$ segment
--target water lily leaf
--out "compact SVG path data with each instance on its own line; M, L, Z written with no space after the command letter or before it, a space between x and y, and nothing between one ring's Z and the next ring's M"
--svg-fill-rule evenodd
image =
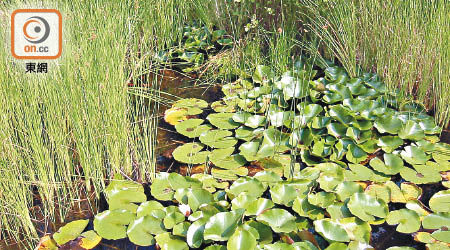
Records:
M270 227L262 223L252 220L249 221L245 224L257 230L259 237L258 241L263 244L267 243L271 243L273 240L273 233Z
M218 149L213 150L209 156L209 158L214 165L218 167L231 170L234 169L238 168L242 166L247 162L243 156L237 154L233 155L232 154L234 150L234 147L230 147L232 148Z
M324 249L327 250L345 250L349 249L347 245L348 244L346 244L339 242L335 242L331 243L327 248Z
M220 113L231 113L236 111L235 106L222 100L218 100L220 101L216 101L212 103L211 102L211 107L215 112Z
M392 225L399 224L396 229L398 232L405 233L411 233L415 232L419 230L421 225L420 218L418 214L415 211L407 209L399 209L401 210L390 211L388 217L387 215L386 222L390 225Z
M257 65L252 77L253 81L257 83L264 83L270 80L274 77L274 74L270 67L262 65Z
M246 209L249 205L251 202L255 201L255 197L252 196L245 192L240 194L231 201L232 206L231 207L232 210L235 210L241 208Z
M386 250L414 250L416 249L412 247L400 246L393 246L395 247L390 247Z
M171 234L167 232L165 233L159 234L155 236L156 241L161 250L188 250L189 248L185 241L180 239L179 239L175 236L171 235Z
M183 121L175 125L177 132L190 138L193 138L198 137L204 132L212 129L212 126L208 125L200 125L205 121L201 119L189 119L184 121Z
M317 104L313 104L303 105L299 104L298 106L297 104L297 108L300 112L300 116L296 116L295 120L294 118L294 123L298 124L293 126L295 127L294 128L300 127L304 127L305 126L313 120L313 118L320 114L323 110L322 106L321 106Z
M227 243L227 249L232 250L242 250L253 249L256 247L257 243L257 237L251 232L247 230L243 229L237 229L230 238ZM255 228L256 234L258 234L258 233Z
M335 82L344 83L348 80L348 76L344 69L342 67L334 66L332 67L328 67L324 70L325 74L325 79L330 80L328 81Z
M245 209L237 209L230 212L224 212L218 213L211 217L209 219L205 226L204 233L204 240L224 241L228 240L233 234L244 214Z
M175 225L184 221L185 219L185 215L179 212L178 208L173 206L169 207L166 207L165 209L166 215L163 220L164 227L167 229L172 229Z
M405 180L412 182L416 184L433 183L439 182L442 179L440 174L438 171L434 170L428 166L424 165L413 165L414 169L409 168L405 167L401 169L400 174Z
M242 126L235 130L235 136L238 140L239 139L246 141L249 141L259 136L263 133L265 129L261 127L262 128L253 129L248 127Z
M252 115L253 114L248 112L242 111L235 113L234 114L232 117L233 121L235 122L244 124Z
M429 205L431 209L435 212L450 212L450 190L443 190L434 194L429 201Z
M325 208L332 204L336 198L335 194L334 193L322 192L324 191L321 192L308 194L307 198L309 203L313 205Z
M218 182L213 176L206 174L195 174L191 176L192 178L197 179L202 183L202 187L212 193L216 191L216 189L225 189L230 184L227 182Z
M348 147L348 151L346 154L346 159L351 162L354 163L359 163L367 159L367 153L358 146L354 144L350 144Z
M53 234L53 238L58 245L62 245L70 241L75 239L80 236L80 235L86 227L89 222L89 220L77 220L68 223L64 226L60 228L57 232Z
M266 250L293 250L293 246L286 243L281 242L277 242L273 244L266 244L262 246L259 247Z
M266 129L263 134L264 136L260 146L257 154L263 158L263 157L267 157L275 155L277 153L283 152L289 149L287 145L288 145L289 139L289 135L278 130L272 127L271 127L267 129Z
M327 127L330 123L332 119L331 117L327 117L322 116L318 117L314 117L312 120L312 122L311 127L317 129L323 128Z
M397 136L383 136L378 139L377 145L381 147L384 152L391 153L396 149L404 143L404 141Z
M279 233L280 232L287 232L285 233L291 232L296 230L295 217L287 211L283 209L273 208L272 208L257 216L257 221L259 221L268 225L272 228L272 230Z
M187 232L191 224L191 223L185 221L178 224L173 227L173 235L178 236L185 237L187 236Z
M127 234L130 241L137 245L142 246L149 246L155 244L153 235L160 234L166 232L166 231L161 220L156 218L152 216L146 216L144 217L140 217L130 223L127 230Z
M355 119L352 115L351 117L350 111L345 108L344 106L340 105L335 105L331 106L328 112L329 115L336 120L345 125L355 121Z
M394 175L400 172L400 171L404 166L402 158L396 155L392 154L384 154L383 157L384 158L384 162L379 158L377 157L373 158L370 162L370 166L377 171L390 175Z
M353 214L359 218L364 221L375 221L376 217L381 218L385 218L388 214L389 210L385 202L379 199L377 199L367 194L363 193L356 193L351 196L347 206L351 212Z
M303 98L307 97L309 93L308 94L309 85L307 81L304 81L300 79L291 79L293 80L289 82L290 83L283 86L283 91L285 100L288 100L292 98Z
M85 232L80 235L81 240L80 238L79 246L85 249L92 249L96 247L100 242L102 239L94 230L90 230Z
M313 205L309 203L307 198L303 198L297 197L294 201L292 208L298 214L303 217L307 217L313 220L320 219L324 218L324 210L319 207Z
M278 175L272 171L263 171L256 173L254 176L254 178L258 180L265 185L277 183L277 182L282 181L282 178Z
M201 134L199 138L202 143L211 147L216 148L227 148L232 147L237 143L237 139L228 136L232 136L232 132L227 130L209 130Z
M348 242L350 241L350 239L347 232L343 229L341 225L335 222L334 222L330 219L322 219L320 220L315 220L314 223L315 230L326 239L331 241Z
M103 212L96 215L94 219L94 228L97 233L102 237L106 239L115 240L124 238L127 236L126 231L126 226L134 220L135 216L132 212L124 209L120 210L107 210Z
M329 123L331 124L327 125L328 134L332 135L339 139L344 137L346 136L347 128L346 126L340 123Z
M335 202L327 207L326 210L330 216L331 219L340 219L350 217L352 217L352 215L345 204L341 202Z
M209 114L206 119L211 123L211 124L220 129L233 129L238 127L239 125L239 123L235 122L232 118L234 114L232 113L211 113L213 114Z
M331 192L337 187L337 185L341 183L344 179L343 173L343 169L338 165L334 163L322 163L315 166L321 171L320 177L316 180L319 182L320 186L324 191Z
M294 147L299 147L306 146L306 147L310 146L313 140L313 137L310 128L300 128L302 129L294 130L291 134L289 140L289 144Z
M234 180L238 179L238 176L237 175L241 176L245 176L248 175L248 169L245 167L241 167L233 170L226 170L217 168L213 168L211 169L211 173L214 178L225 180Z
M355 193L359 193L363 191L361 185L357 184L358 183L348 181L344 181L337 186L336 189L337 198L342 201L345 201L348 197L349 199L351 195Z
M58 250L58 247L56 243L51 237L50 235L46 235L41 238L35 250Z
M201 151L204 147L202 144L198 143L187 143L183 145L178 147L174 150L172 154L174 158L178 161L185 163L192 164L198 164L206 162L209 154L209 151Z
M287 127L292 127L291 123L294 116L294 112L290 111L286 111L270 110L268 113L268 120L270 121L271 125L276 127L280 127L284 125L289 126Z
M191 224L187 232L186 239L186 241L190 247L194 248L198 248L202 245L204 233L205 225L208 221L209 217L203 217L196 221Z
M265 116L257 115L252 115L246 120L245 125L246 126L252 128L256 128L262 126L264 126L266 123L266 118Z
M401 153L402 158L407 162L412 165L417 164L425 164L428 160L430 157L425 154L425 152L418 147L416 146L406 146L402 152Z
M425 135L424 131L419 124L409 119L399 132L398 134L400 138L404 139L417 141L422 139L426 136Z
M190 115L196 115L202 113L202 109L208 107L208 103L205 101L200 99L192 98L185 98L187 99L183 99L179 100L173 104L173 107L182 108L187 109L187 114Z
M263 198L259 198L256 200L254 200L248 203L248 205L246 208L245 216L249 216L253 215L257 216L262 213L271 208L274 206L274 202L271 201L271 200Z
M146 197L144 193L144 189L142 185L136 182L120 180L112 180L106 189L105 192L109 200L109 210L121 209L125 209L135 213L138 206L134 203L140 203L146 201Z
M422 222L423 228L428 229L444 229L450 225L450 213L433 213L424 217L424 218Z
M277 204L281 204L287 206L292 206L294 199L298 196L305 197L309 190L311 185L311 181L298 179L288 182L277 183L270 188L270 192L273 202Z
M390 115L386 115L377 119L376 118L374 125L380 133L384 133L397 134L402 128L403 124L402 120L397 117L398 116ZM403 138L401 139L405 139L407 138Z
M214 201L213 195L208 191L202 188L193 188L187 193L188 203L189 207L195 212L198 208L200 206L203 204L206 204Z
M337 223L341 225L344 230L346 231L350 240L355 241L362 243L369 243L371 235L371 229L370 224L366 222L354 217L347 217L349 218L344 218L337 220ZM359 249L361 248L357 248L355 249Z
M164 120L168 123L172 125L175 125L183 121L188 119L187 114L188 116L188 112L187 109L181 108L173 107L171 108L166 110L164 114Z
M323 99L324 102L328 104L332 104L340 102L344 100L344 96L339 93L328 91L326 91L322 99Z
M209 246L206 248L204 249L207 250L227 250L226 246L220 245L213 245Z
M233 182L228 191L228 193L232 196L231 198L238 196L241 193L245 192L255 197L259 197L263 194L266 189L262 183L256 179L254 178L242 177L237 180Z

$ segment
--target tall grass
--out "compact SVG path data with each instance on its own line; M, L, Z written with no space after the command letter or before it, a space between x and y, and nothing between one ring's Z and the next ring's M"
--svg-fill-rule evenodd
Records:
M428 109L435 111L436 120L442 125L448 124L450 117L450 92L446 91L450 86L450 70L449 66L450 32L450 3L444 0L430 1L399 0L389 1L378 1L374 0L364 1L353 0L333 1L319 1L303 0L302 13L309 24L308 28L319 38L325 47L323 55L337 58L351 75L355 76L359 70L374 71L383 77L391 91L398 91L399 97L403 102L417 100L425 104Z

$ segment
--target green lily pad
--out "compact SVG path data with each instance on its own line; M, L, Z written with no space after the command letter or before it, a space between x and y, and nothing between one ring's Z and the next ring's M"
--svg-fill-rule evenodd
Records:
M313 184L308 180L304 180L298 179L288 182L281 182L274 185L270 188L271 197L274 203L283 205L287 206L291 206L296 197L299 196L304 197L309 192L310 186Z
M274 74L270 67L262 65L257 65L252 77L253 81L257 83L264 83L270 80L274 77Z
M188 250L189 248L185 241L180 239L175 236L174 236L167 232L168 233L165 233L159 234L155 236L156 242L161 249L162 250Z
M409 119L399 132L398 134L400 138L410 140L418 141L424 138L425 136L424 130L423 130L419 124Z
M396 149L404 143L404 141L397 136L383 136L378 139L377 145L381 147L385 152L390 153Z
M384 154L383 157L384 158L384 162L379 158L377 157L373 158L370 162L370 166L377 171L381 172L388 175L394 175L400 172L400 171L404 166L402 158L396 155L392 154Z
M257 198L259 199L249 202L247 208L246 206L246 210L245 215L249 216L252 215L258 216L260 214L273 207L275 205L274 204L271 200L263 198Z
M425 154L425 152L418 147L416 146L406 146L402 152L401 153L402 158L407 162L412 165L417 164L424 164L428 161L430 157Z
M359 193L363 191L361 185L357 184L356 182L344 181L337 186L336 189L337 198L342 201L344 201L349 198L355 193Z
M321 171L320 177L317 180L320 186L324 191L331 192L344 180L343 171L343 169L338 165L334 163L322 163L315 166Z
M315 220L314 223L315 230L321 235L325 238L331 241L348 242L350 241L350 239L346 231L346 230L343 229L341 225L335 222L334 222L330 219L322 219L320 220Z
M386 115L384 116L379 118L375 121L374 125L380 133L384 133L397 134L402 128L403 124L402 120L397 117L398 116L390 115Z
M232 195L232 198L237 196L241 193L245 192L255 197L259 197L263 194L266 189L262 183L256 179L254 178L242 177L237 180L233 182L228 191L229 194Z
M204 240L224 241L228 240L233 234L243 216L245 209L237 209L230 212L224 212L218 213L211 217L209 219L205 226L204 233Z
M140 217L130 223L127 230L127 234L130 241L137 245L142 246L149 246L155 243L153 235L163 233L166 231L161 220L156 218L152 216L147 216L143 217Z
M447 230L445 230L450 224L450 213L433 213L424 217L422 223L423 228L428 229L444 229L445 232Z
M99 244L102 239L94 230L90 230L85 232L80 235L81 239L79 244L80 246L81 247L85 249L93 249Z
M313 137L310 128L300 128L302 129L294 130L291 134L289 140L289 144L294 147L310 146L313 140Z
M327 125L328 134L332 135L339 139L340 139L346 136L347 128L346 126L340 123L329 123L331 124Z
M313 205L309 203L307 198L302 198L298 197L294 200L293 204L292 209L298 214L303 217L307 217L313 220L320 219L324 218L324 210L319 207Z
M112 180L112 181L105 191L108 198L109 208L110 210L121 209L125 209L135 213L138 206L134 203L138 203L146 201L146 197L144 193L144 189L142 185L138 183L130 181L116 180Z
M202 113L202 109L208 107L208 103L205 101L200 99L192 98L185 98L187 99L183 99L179 100L173 104L173 107L182 108L187 109L187 114L190 115L196 115Z
M276 154L276 153L280 153L285 151L289 149L288 145L289 139L289 135L271 127L269 127L269 128L265 130L263 134L264 136L258 151L257 154L262 158L272 156Z
M236 154L232 155L233 151L234 151L234 147L230 147L232 148L218 149L213 150L209 156L209 158L214 165L218 167L231 170L234 169L238 168L242 166L247 162L244 157L238 154Z
M198 137L204 132L212 129L212 126L208 125L200 125L205 121L201 119L189 119L184 121L183 121L175 125L177 132L190 138L193 138Z
M390 225L392 225L399 224L396 229L398 232L405 233L411 233L415 232L419 230L421 225L420 218L418 214L415 211L407 209L399 209L401 210L390 211L388 217L387 215L386 222Z
M350 144L348 147L348 151L346 154L346 159L351 162L354 163L359 163L367 159L367 153L358 146L354 144Z
M153 201L147 201L140 204L137 210L137 217L142 217L147 216L149 215L161 220L165 217L164 206L160 203L156 201L152 200Z
M296 230L295 217L287 211L283 209L273 208L272 208L258 215L256 219L260 222L264 223L268 225L272 228L272 230L279 233L279 232L283 232L288 233Z
M203 237L205 226L209 218L210 217L204 217L192 223L188 229L186 236L186 241L190 247L194 248L198 248L202 245L203 241Z
M308 197L308 202L313 205L320 207L325 208L332 204L335 200L336 199L336 195L334 193L322 192L324 191L321 192L308 194L307 199Z
M215 178L223 180L234 180L238 179L238 175L240 176L244 176L248 175L248 169L244 167L242 167L232 170L228 170L216 168L212 168L211 173Z
M107 210L103 212L96 215L94 219L94 228L97 233L102 237L106 239L115 240L125 238L127 235L126 230L127 230L126 226L134 220L135 216L132 212L127 210L123 209L121 210Z
M239 123L235 122L232 118L234 114L232 113L211 113L213 114L209 114L207 118L206 118L211 124L220 129L233 129L238 127L239 125Z
M257 238L259 238L259 236L258 232L254 229L250 227L252 229L257 232L255 237L255 233L251 231L246 229L237 229L230 238L227 243L227 249L232 250L240 250L255 249L255 248L257 244Z
M400 175L406 180L412 182L416 184L435 183L441 181L441 176L439 172L425 165L413 165L414 169L406 167L402 168L400 172Z
M198 164L206 162L209 154L209 151L201 151L204 147L202 144L198 143L187 143L183 145L178 147L174 150L172 154L174 158L178 161L185 163L192 164Z
M209 192L206 190L202 188L193 188L187 193L188 203L189 207L195 212L202 204L206 204L214 201L213 195Z
M216 148L228 148L232 147L237 143L237 139L230 137L232 134L232 132L227 130L210 130L201 134L199 138L202 143L211 147Z
M435 212L450 212L450 190L443 190L434 194L429 201L429 205L431 209Z
M385 202L379 199L377 199L367 194L363 193L354 193L350 198L348 205L350 212L362 220L371 222L376 220L376 217L381 218L385 218L388 214L389 210Z
M235 106L225 102L222 100L218 100L220 101L216 101L211 104L211 108L216 112L221 113L231 113L236 111Z
M86 227L89 222L89 220L77 220L68 223L64 226L60 228L57 232L53 234L53 238L58 245L62 245L70 241L75 239L80 236L80 235Z

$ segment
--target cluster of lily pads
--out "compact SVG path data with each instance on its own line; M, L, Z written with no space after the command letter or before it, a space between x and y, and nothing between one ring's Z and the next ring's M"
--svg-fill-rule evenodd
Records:
M156 244L163 250L201 249L216 250L228 249L307 250L374 249L370 246L372 226L384 223L397 226L397 231L405 233L415 233L416 240L426 243L429 249L447 249L450 237L447 228L450 222L448 201L450 194L447 190L434 194L429 203L432 211L427 208L418 200L421 195L421 189L412 183L402 183L399 188L394 182L389 181L380 186L347 180L345 171L340 165L333 163L322 163L313 167L305 168L299 171L295 179L285 180L273 171L261 171L253 177L242 177L231 183L218 181L209 174L197 174L190 177L172 173L159 173L150 188L152 198L148 201L142 185L131 181L113 180L106 190L109 201L109 209L95 216L92 229L84 232L89 220L82 220L70 222L53 235L54 244L66 244L77 239L85 240L84 249L91 249L102 239L116 240L126 238L138 246L148 246ZM404 204L405 208L389 211L388 202ZM398 246L388 248L392 250L409 250L415 248ZM376 187L388 187L387 193Z
M189 26L185 26L183 30L183 37L178 46L170 49L159 51L154 57L155 62L167 67L177 69L187 73L198 71L207 59L209 55L216 54L222 49L231 47L233 43L232 39L227 36L225 30L210 30L207 26L193 25Z

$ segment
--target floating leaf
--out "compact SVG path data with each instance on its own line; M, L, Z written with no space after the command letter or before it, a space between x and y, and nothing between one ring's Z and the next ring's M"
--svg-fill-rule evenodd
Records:
M233 129L238 127L239 125L239 123L235 122L232 118L234 114L232 113L213 113L208 115L207 119L211 124L220 129Z
M377 145L381 147L385 152L390 153L396 149L405 142L397 136L383 136L379 138L378 141Z
M94 230L90 230L85 232L80 235L80 244L79 242L80 247L84 248L85 249L92 249L96 247L100 242L102 239Z
M227 130L209 130L201 134L199 138L202 143L211 147L216 148L228 148L233 146L237 143L237 139L228 136L232 136L232 132Z
M241 193L245 192L255 197L259 197L263 194L266 189L262 183L256 179L254 178L242 177L237 180L233 182L233 183L230 187L228 193L232 195L232 197L236 197L237 196Z
M209 156L209 158L214 165L218 167L231 170L234 169L238 168L242 166L247 162L243 156L237 154L233 155L232 154L234 150L234 147L230 147L232 148L218 149L213 150Z
M186 109L182 108L173 107L171 108L166 110L164 114L164 120L168 123L172 125L176 125L179 123L188 119L187 114L188 116L188 112Z
M200 99L192 98L185 98L187 99L183 99L179 100L173 104L173 107L182 108L187 109L187 114L190 115L196 115L202 113L202 109L208 107L208 103L205 101Z
M385 202L381 200L375 198L367 194L363 193L354 193L350 198L348 203L348 207L352 214L353 214L359 218L364 221L375 221L376 217L381 218L385 218L388 214L388 208Z
M124 238L127 236L126 231L126 226L134 220L135 216L133 213L127 210L108 210L96 215L94 219L94 228L97 233L102 237L106 239L115 240Z
M242 219L245 209L237 209L230 212L224 212L218 213L211 217L209 219L205 226L204 235L204 240L224 241L229 239L233 234L238 225L239 221Z
M425 154L425 152L418 147L414 146L406 146L402 152L401 153L402 158L407 162L412 165L417 164L424 164L428 161L429 157Z
M75 239L80 236L80 235L86 227L89 222L89 220L77 220L68 223L64 226L59 229L55 234L54 232L53 238L58 245L62 245L70 241Z
M450 190L442 190L444 191L440 191L434 194L429 201L429 205L431 209L435 212L450 212Z
M402 158L396 155L392 154L384 154L383 156L384 160L384 163L380 158L374 157L370 162L370 166L377 171L390 175L394 175L400 172L400 170L404 167Z
M183 240L179 239L175 236L174 236L167 232L167 233L158 234L155 238L158 245L161 249L162 250L188 250L189 248L187 244Z
M414 169L409 168L405 167L401 169L400 174L405 180L415 183L415 184L434 183L441 181L441 176L439 172L425 165L413 165Z
M315 220L314 223L315 230L321 235L325 238L331 241L349 242L351 240L350 239L347 233L342 227L341 225L335 222L334 222L330 219L323 219L319 220Z
M240 250L255 249L255 248L257 244L257 237L250 231L243 229L237 229L230 238L227 243L227 249L230 250ZM257 231L256 234L258 234Z
M174 150L172 154L174 158L178 161L185 163L192 164L198 164L206 162L209 154L209 151L201 151L204 147L202 144L198 143L187 143L183 145L178 147Z
M405 125L399 132L398 134L400 138L409 140L413 140L418 141L424 138L425 136L424 130L423 130L419 124L411 120L408 120Z
M380 133L385 133L396 134L402 129L403 123L397 116L391 115L386 115L384 116L379 118L375 121L374 125ZM401 138L404 139L406 138Z
M390 211L388 217L387 215L386 222L390 225L392 225L399 224L396 229L398 232L405 233L411 233L415 232L419 230L421 224L419 215L414 211L407 209L399 209L401 210Z
M287 232L285 233L291 232L296 230L295 217L287 211L283 209L273 208L257 216L257 220L264 223L269 225L271 227L273 231L278 232Z
M130 223L127 230L127 234L130 241L137 245L142 246L149 246L154 244L154 238L152 234L158 234L163 233L166 231L161 220L156 218L152 216L147 216L143 217L140 217Z
M184 121L183 121L175 125L177 132L190 138L193 138L198 137L204 132L212 129L212 126L208 125L200 125L205 121L201 119L189 119Z
M108 197L109 201L108 200L110 210L121 209L125 209L130 211L136 214L137 207L139 206L134 203L140 203L146 201L146 197L143 186L140 184L135 182L118 180L113 180L106 190L106 193Z

